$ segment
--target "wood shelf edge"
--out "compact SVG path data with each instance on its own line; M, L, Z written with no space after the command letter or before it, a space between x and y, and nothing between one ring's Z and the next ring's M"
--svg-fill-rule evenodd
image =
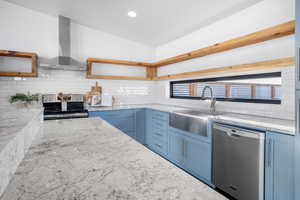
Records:
M295 58L291 57L287 57L289 58L283 58L271 60L256 62L244 64L228 66L222 67L199 70L190 72L186 72L161 76L159 76L153 79L154 80L165 80L181 78L188 77L198 76L215 75L229 73L248 71L269 69L281 67L289 67L295 65Z
M0 56L17 57L24 58L28 58L32 59L32 72L0 72L0 76L8 76L25 77L38 77L38 56L36 53L26 52L15 51L7 50L0 50Z
M116 64L130 66L147 67L151 67L152 65L151 63L143 62L134 61L122 60L112 59L96 58L88 58L87 61L87 63L99 63Z
M106 75L97 75L89 74L91 75L87 75L86 78L91 79L102 79L119 80L142 80L149 81L153 79L145 77L134 76L130 77L132 76L122 76Z

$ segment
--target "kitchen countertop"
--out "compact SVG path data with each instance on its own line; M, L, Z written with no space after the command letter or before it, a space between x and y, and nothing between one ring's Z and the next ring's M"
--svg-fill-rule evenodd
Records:
M225 200L226 198L182 170L162 158L103 120L99 118L86 118L82 119L75 119L52 121L45 121L43 124L44 137L35 142L22 162L6 190L0 199L5 200L92 200L97 199L122 200L120 199L133 200L159 199L168 200L174 199L191 200Z
M0 151L17 135L33 118L34 117L40 114L44 110L41 108L24 108L20 109L12 108L7 108L9 109L4 109L0 110L1 115L0 116Z
M267 131L273 131L293 135L295 134L295 121L275 118L266 117L253 115L240 114L236 113L223 112L220 114L210 118L216 121L226 123L237 123L243 126L248 126L255 129L255 128L260 129ZM154 109L167 112L175 112L181 110L191 109L196 110L200 110L186 107L170 105L156 104L137 104L135 105L125 105L109 107L92 107L88 108L89 111L104 110L109 110L130 109L145 108ZM208 110L202 112L210 112Z
M225 113L225 114L218 116L215 117L215 120L221 122L225 122L223 123L230 122L237 123L243 126L248 126L250 127L262 129L266 131L270 131L283 133L291 135L295 135L295 121L291 120L287 120L275 118L264 117L260 116L250 115L231 113Z

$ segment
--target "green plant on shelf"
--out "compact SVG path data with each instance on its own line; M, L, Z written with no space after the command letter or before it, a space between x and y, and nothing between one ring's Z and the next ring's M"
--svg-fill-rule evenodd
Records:
M38 102L39 100L39 96L41 96L37 93L38 94L33 94L27 93L29 94L20 93L16 93L16 95L10 96L9 102L12 104L13 103L17 102L21 102L25 104L31 104L33 102Z

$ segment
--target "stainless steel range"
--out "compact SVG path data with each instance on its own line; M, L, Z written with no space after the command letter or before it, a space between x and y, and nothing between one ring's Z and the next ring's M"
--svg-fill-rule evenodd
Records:
M47 95L43 95L42 102L43 100L44 112L44 120L55 120L60 119L81 118L86 118L90 115L88 115L88 111L84 108L84 95L80 94L71 94L65 95L65 96L69 97L64 100L61 100L59 95L55 94L45 94Z

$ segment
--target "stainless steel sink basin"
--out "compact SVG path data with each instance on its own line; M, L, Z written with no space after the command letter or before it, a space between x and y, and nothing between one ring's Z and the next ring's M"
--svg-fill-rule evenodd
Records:
M170 113L169 124L171 127L183 130L190 133L202 136L207 136L208 134L208 126L209 118L220 114L220 113L200 112L202 111L192 110L183 110L179 111L176 111L172 113Z
M222 114L218 112L210 113L212 112L207 112L195 110L178 110L180 111L175 111L175 113L182 114L191 115L195 117L206 117L208 118L214 116Z

